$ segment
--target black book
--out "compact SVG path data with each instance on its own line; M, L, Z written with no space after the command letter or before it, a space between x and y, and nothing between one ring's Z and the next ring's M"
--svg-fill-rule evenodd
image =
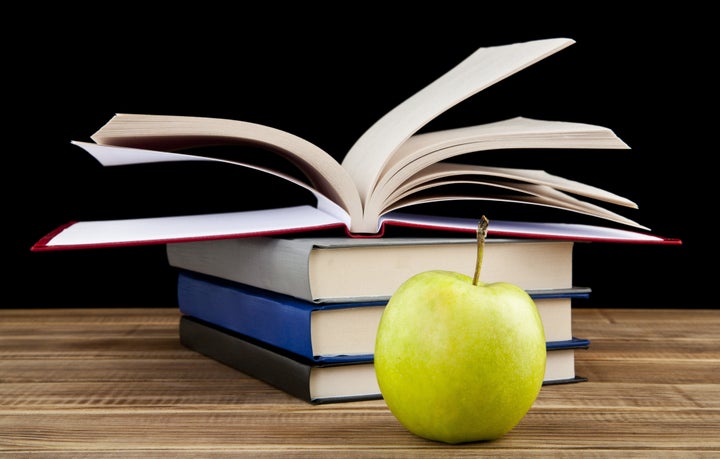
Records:
M186 347L284 391L289 394L307 402L314 404L378 399L382 398L376 378L372 356L360 356L357 360L325 364L299 356L193 317L188 315L182 315L179 326L180 343ZM590 341L574 338L567 341L547 343L548 354L547 367L544 384L557 384L584 381L585 379L575 375L574 360L574 351L579 348L588 348Z

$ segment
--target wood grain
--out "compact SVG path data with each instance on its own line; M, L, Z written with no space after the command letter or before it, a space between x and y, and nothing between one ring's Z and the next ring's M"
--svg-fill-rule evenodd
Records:
M177 333L179 313L176 309L0 309L0 456L71 458L82 457L289 457L332 458L434 457L720 457L720 312L706 309L573 309L575 336L591 339L591 347L577 353L577 373L589 378L589 382L544 387L530 412L513 431L497 441L453 446L421 439L407 432L390 413L382 400L312 406L180 346Z

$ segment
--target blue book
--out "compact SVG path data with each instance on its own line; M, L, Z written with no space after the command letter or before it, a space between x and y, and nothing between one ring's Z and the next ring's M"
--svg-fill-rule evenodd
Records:
M377 328L388 300L321 304L300 299L287 295L193 272L180 270L178 277L178 305L181 313L265 343L319 363L338 363L361 360L372 361ZM571 301L576 298L587 298L590 290L586 288L575 288L531 293L540 312L546 331L547 342L565 342L573 339L571 327Z

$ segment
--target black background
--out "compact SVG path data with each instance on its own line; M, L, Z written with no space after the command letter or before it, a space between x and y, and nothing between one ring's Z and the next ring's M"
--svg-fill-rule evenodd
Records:
M22 18L21 34L8 42L5 60L4 211L5 298L1 307L61 307L174 306L175 272L167 266L163 246L35 253L29 247L53 228L68 221L238 209L260 205L263 198L249 192L249 179L215 166L103 168L69 141L86 140L116 112L212 116L252 121L280 128L309 140L341 160L354 141L379 117L479 48L541 38L570 37L577 43L447 111L432 127L454 127L520 116L592 123L609 127L631 146L632 150L543 152L537 167L611 190L637 201L640 209L620 212L650 227L655 234L683 239L683 246L583 244L575 250L575 284L593 288L592 298L576 306L716 308L716 199L715 144L708 139L715 131L715 92L717 49L709 27L702 24L711 14L701 9L632 12L606 4L600 12L561 9L488 11L460 6L390 12L382 7L344 5L342 11L236 7L227 11L167 11L151 16L143 9L106 12L43 11L47 20L58 14L53 26Z

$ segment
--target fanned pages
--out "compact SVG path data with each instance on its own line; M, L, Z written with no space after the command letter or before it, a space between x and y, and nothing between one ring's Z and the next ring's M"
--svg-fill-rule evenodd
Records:
M676 243L680 241L644 234L650 229L599 204L638 208L632 201L599 188L537 170L490 167L457 163L458 157L473 153L474 160L503 149L625 149L630 148L608 128L588 124L517 117L485 124L433 132L417 133L422 127L449 108L493 84L574 43L572 39L558 38L478 49L464 61L387 113L361 136L339 164L329 153L300 137L275 128L244 121L202 117L135 114L117 114L91 137L95 143L73 142L106 166L177 161L215 161L260 171L288 181L312 193L317 201L315 205L211 215L158 217L146 219L70 223L54 230L33 246L33 250L42 250L159 243L206 239L279 234L342 227L350 237L382 237L386 225L400 225L450 231L474 232L478 215L457 218L411 215L398 210L430 202L473 200L514 203L559 209L630 227L635 230L608 229L600 226L501 222L492 219L489 235L637 242ZM291 162L304 177L295 177L269 167L257 165L242 157L242 148L232 160L206 155L189 154L190 149L217 145L250 145Z
M395 152L407 139L430 121L448 109L471 96L521 70L573 44L575 40L564 38L556 38L511 44L502 46L480 48L452 69L390 111L379 120L358 139L344 158L342 164L352 177L363 201L367 200L379 178L385 164L393 161Z

